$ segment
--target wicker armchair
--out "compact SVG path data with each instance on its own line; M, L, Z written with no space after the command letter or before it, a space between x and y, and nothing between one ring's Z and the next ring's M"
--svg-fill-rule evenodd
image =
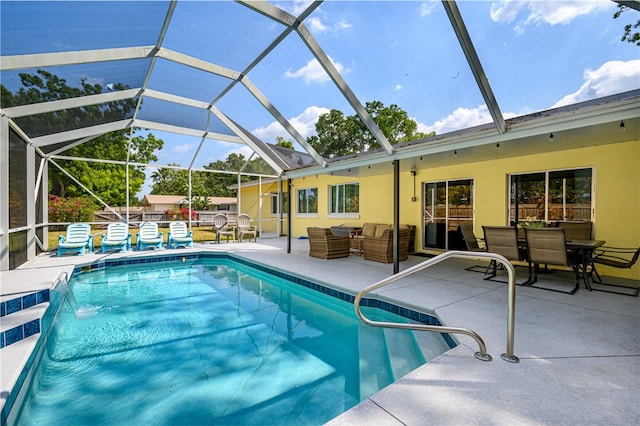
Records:
M309 245L310 247L309 256L324 259L333 259L347 257L349 256L350 240L349 236L336 236L331 233L329 228L307 227L307 232L309 239Z
M384 230L382 236L376 237L365 236L364 240L363 255L364 259L386 263L393 263L393 229L389 228ZM410 232L410 228L406 227L401 227L399 231L399 260L403 261L408 259L408 249Z

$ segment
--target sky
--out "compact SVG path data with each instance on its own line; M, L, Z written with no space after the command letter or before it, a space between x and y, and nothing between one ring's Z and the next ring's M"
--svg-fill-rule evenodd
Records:
M504 116L508 118L617 93L640 87L640 59L638 46L620 40L624 25L639 17L637 12L629 11L616 21L612 17L617 7L612 1L460 1L458 5ZM456 39L440 2L351 2L327 1L304 22L361 102L380 100L386 105L397 104L417 122L419 131L442 133L489 122L491 118ZM315 133L315 124L319 116L333 108L341 109L347 115L354 114L312 54L296 54L293 61L287 58L288 53L276 49L248 76L305 138ZM231 116L245 119L242 124L263 140L273 142L278 135L290 138L278 123L266 114L256 115L255 122L222 102ZM213 160L224 159L231 151L250 155L250 148L223 143L209 158ZM188 138L183 143L177 142L168 156L188 155L197 142ZM276 2L293 15L302 12L307 2ZM181 140L181 136L162 134L164 141ZM301 95L292 98L289 91Z
M640 88L640 47L620 40L625 24L636 22L640 14L630 9L614 21L616 3L608 0L548 1L460 1L456 2L503 115L508 118ZM347 1L326 0L303 22L361 104L374 101L397 105L417 122L419 131L439 134L491 122L490 115L442 5L440 1ZM167 2L15 2L1 1L2 55L153 45L168 8ZM179 1L163 43L163 47L240 72L284 30L283 26L235 2ZM315 123L320 115L339 108L346 116L356 114L300 37L293 31L246 75L253 85L305 138L315 133ZM159 57L147 89L210 103L230 81ZM200 146L202 138L152 130L166 145L158 154L158 163L200 167L237 152L249 157L252 151L244 145L208 140ZM294 140L240 83L214 105L262 140L272 143L280 136ZM149 65L148 59L53 68L49 70L76 84L82 79L108 87L113 81L141 88ZM207 112L146 97L138 118L203 129L208 121ZM275 5L296 16L308 6L308 1L276 1ZM13 90L19 82L16 72L2 72L2 83ZM210 122L209 131L227 132L215 119ZM149 191L149 181L140 193Z

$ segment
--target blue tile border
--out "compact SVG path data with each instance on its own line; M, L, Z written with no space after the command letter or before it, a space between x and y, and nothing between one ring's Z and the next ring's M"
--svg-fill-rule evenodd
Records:
M50 298L50 289L44 289L39 291L27 294L23 296L8 300L0 303L0 318L41 303L48 302Z

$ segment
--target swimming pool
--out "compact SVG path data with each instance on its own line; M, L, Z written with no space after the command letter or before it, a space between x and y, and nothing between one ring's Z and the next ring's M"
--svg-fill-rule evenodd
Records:
M328 421L430 359L449 349L452 341L438 334L371 328L359 322L347 295L287 274L253 267L228 257L203 257L146 264L123 264L74 275L71 285L79 306L100 306L96 315L78 321L68 304L62 304L48 334L21 403L15 407L15 424L212 424L316 424ZM406 318L370 306L366 315L382 320L410 321ZM380 302L383 309L394 310L393 305Z

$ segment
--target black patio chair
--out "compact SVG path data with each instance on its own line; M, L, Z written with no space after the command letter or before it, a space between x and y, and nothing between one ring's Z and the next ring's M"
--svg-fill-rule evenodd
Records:
M637 297L640 292L640 287L632 287L611 283L604 282L597 270L595 265L603 265L615 268L629 269L635 264L640 256L640 247L636 248L628 248L606 247L602 246L591 259L586 262L585 269L588 273L589 290L593 290ZM600 286L613 287L619 289L618 291L606 288L597 288Z

